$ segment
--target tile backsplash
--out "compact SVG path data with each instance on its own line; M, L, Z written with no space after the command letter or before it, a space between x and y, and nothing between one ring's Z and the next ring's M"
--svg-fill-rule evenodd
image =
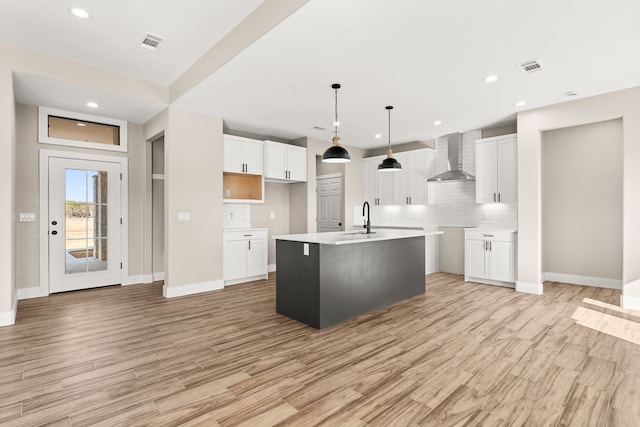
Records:
M238 228L250 228L251 226L250 204L242 204L224 203L223 229Z
M435 191L435 205L423 206L371 206L371 221L373 225L397 225L420 226L428 228L435 228L441 225L446 226L477 226L516 229L517 225L517 204L475 204L475 182L450 182L430 184L428 189ZM475 176L475 140L482 138L480 130L463 133L463 170ZM437 138L436 143L436 173L447 171L447 138ZM359 226L362 222L362 207L357 205L354 209L354 225Z

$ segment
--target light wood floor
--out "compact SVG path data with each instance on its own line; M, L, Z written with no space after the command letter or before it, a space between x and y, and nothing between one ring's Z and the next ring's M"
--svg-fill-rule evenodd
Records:
M61 425L110 425L267 426L271 425L384 426L426 425L431 426L566 426L571 425L640 426L640 313L616 309L620 291L553 283L545 285L545 296L518 294L510 289L462 282L461 275L435 274L427 277L427 293L320 332L275 313L275 277L210 293L171 299L162 298L161 284L115 287L69 293L19 302L17 324L0 329L0 424L11 426Z

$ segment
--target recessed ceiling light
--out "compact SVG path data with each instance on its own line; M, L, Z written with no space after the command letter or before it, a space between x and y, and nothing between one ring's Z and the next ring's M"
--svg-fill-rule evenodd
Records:
M495 75L492 75L485 77L484 81L489 83L494 82L498 80L498 77Z
M380 134L376 134L375 133L374 138L379 139L383 136Z
M90 19L91 15L85 10L81 8L75 7L69 10L70 13L74 16L80 19L87 20L85 19Z
M519 101L515 103L515 106L518 107L522 107L526 105L527 103L524 101Z
M93 108L98 108L99 106L100 105L95 102L91 101L84 104L88 107Z
M438 120L435 120L433 123L433 125L438 126L442 124L442 121Z
M79 122L78 121L77 126L84 127L87 125L84 123Z

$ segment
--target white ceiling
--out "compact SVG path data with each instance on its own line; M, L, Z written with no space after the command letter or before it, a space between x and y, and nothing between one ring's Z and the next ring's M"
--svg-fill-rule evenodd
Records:
M488 127L515 120L516 101L527 100L527 109L640 85L640 3L636 0L537 0L454 0L437 2L420 0L312 0L175 102L177 106L224 118L227 128L288 139L309 136L330 141L330 131L313 130L313 126L332 127L334 95L330 85L336 81L344 86L339 93L339 114L343 144L370 149L385 144L387 135L386 105L395 105L392 114L392 144L425 140L451 132ZM0 41L33 48L165 84L172 82L192 63L262 1L184 1L77 1L94 16L85 23L69 16L66 10L71 4L63 0L22 1L0 0ZM137 47L145 30L168 38L166 44L153 53ZM520 71L517 64L537 58L545 68L529 76ZM497 74L499 81L489 84L482 79L489 74ZM574 90L578 95L569 99L564 93ZM442 126L433 126L433 120L442 120ZM382 133L383 139L373 139L374 133ZM19 98L24 90L16 91Z

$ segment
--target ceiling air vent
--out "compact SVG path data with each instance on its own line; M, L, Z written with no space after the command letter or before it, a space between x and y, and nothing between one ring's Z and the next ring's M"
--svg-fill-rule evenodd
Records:
M147 34L142 42L140 46L151 50L155 50L163 39L163 38L151 34Z
M542 64L537 60L532 60L526 62L519 65L520 69L525 73L531 73L539 71L542 69Z

